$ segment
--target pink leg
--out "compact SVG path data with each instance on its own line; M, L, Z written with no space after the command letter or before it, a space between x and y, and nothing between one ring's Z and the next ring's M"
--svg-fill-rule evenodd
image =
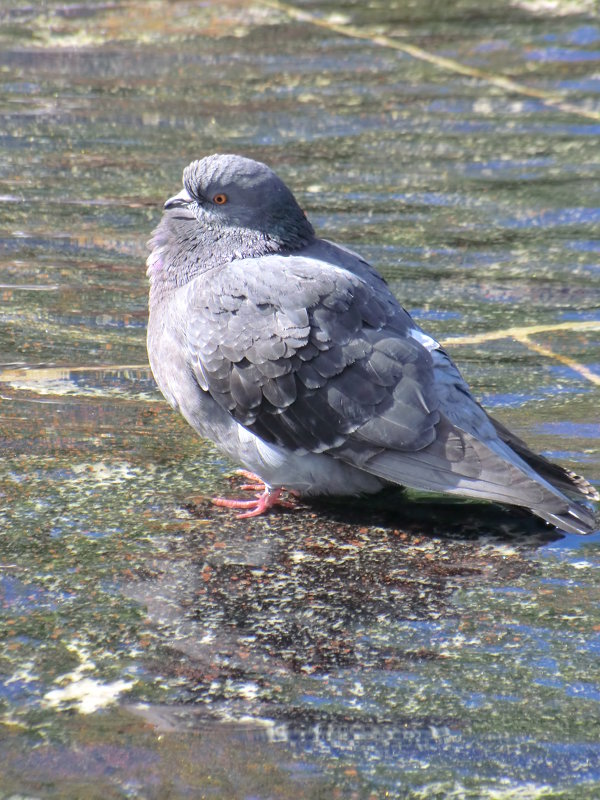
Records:
M237 472L254 483L242 485L241 489L261 492L255 499L247 500L217 497L211 499L215 505L222 507L241 509L249 509L243 513L236 516L239 520L260 515L276 505L278 505L288 508L294 508L294 504L280 499L282 488L272 489L266 486L262 480L257 476L250 472L245 470L238 470Z

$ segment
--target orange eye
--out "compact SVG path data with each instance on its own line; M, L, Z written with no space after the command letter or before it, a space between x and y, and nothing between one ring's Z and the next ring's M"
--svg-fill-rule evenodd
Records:
M218 193L220 194L216 194L213 198L213 202L218 205L222 205L226 203L228 198L227 197L224 193Z

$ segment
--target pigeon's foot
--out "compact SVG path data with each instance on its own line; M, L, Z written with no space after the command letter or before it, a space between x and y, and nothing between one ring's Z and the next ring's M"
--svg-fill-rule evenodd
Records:
M258 475L247 470L239 469L234 472L253 482L248 484L243 484L240 488L243 490L248 490L262 492L266 491L266 485ZM291 489L284 489L288 494L298 498L302 496L299 491ZM283 501L278 501L279 506L283 504ZM290 507L294 507L293 503L289 503Z
M243 484L240 488L243 490L252 491L263 492L267 489L266 485L259 476L252 472L244 469L238 469L234 473L247 479L250 483Z
M247 500L218 497L212 498L213 504L222 507L237 509L248 509L244 513L237 515L238 520L261 515L276 505L288 508L295 508L294 504L288 501L280 499L283 488L272 489L266 486L262 480L255 474L245 470L235 471L252 482L241 486L241 490L257 491L255 499Z

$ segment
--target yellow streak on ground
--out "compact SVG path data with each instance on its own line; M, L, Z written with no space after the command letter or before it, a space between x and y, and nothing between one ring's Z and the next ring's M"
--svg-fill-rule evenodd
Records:
M591 371L588 367L569 357L555 352L548 347L533 341L528 337L537 333L560 331L589 331L600 330L600 321L572 322L524 327L515 327L482 333L471 336L452 337L443 341L444 346L453 345L473 345L506 338L511 338L517 340L534 352L562 363L577 372L583 377L596 385L600 385L600 376Z
M443 342L444 346L468 344L478 344L499 339L526 337L539 333L559 331L568 331L573 332L584 331L600 331L600 320L594 321L571 322L515 327L485 332L479 334L453 337L446 338Z
M369 41L379 46L403 52L412 57L432 64L442 69L484 81L505 91L539 99L545 104L568 114L573 114L600 122L600 111L585 108L566 102L559 95L540 89L533 88L507 77L473 67L450 58L439 56L409 42L403 42L393 38L332 20L315 16L294 6L279 0L258 0L261 4L277 10L296 20L318 26L345 36Z
M67 366L37 367L32 368L24 367L0 370L0 383L24 382L29 383L44 383L54 380L68 380L73 373L98 372L121 372L126 370L145 371L150 372L149 364L140 364L136 365L111 365Z
M538 344L529 340L527 336L520 336L516 338L530 349L541 355L554 359L567 366L594 384L600 387L600 376L589 370L586 366L567 356L555 352L549 348Z

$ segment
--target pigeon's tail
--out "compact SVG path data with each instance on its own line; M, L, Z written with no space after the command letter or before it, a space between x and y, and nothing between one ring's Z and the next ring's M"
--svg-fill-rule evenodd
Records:
M540 509L532 508L533 513L540 517L561 530L571 533L587 535L599 531L598 522L594 514L585 506L579 503L572 502L565 511L557 514L551 513L544 508Z
M490 417L499 437L531 467L543 478L558 490L579 501L600 501L600 493L584 478L550 461L529 449L526 443L494 418Z
M546 465L546 460L531 453L531 463L507 442L499 441L484 443L442 419L438 429L437 439L429 446L419 451L405 452L387 450L372 457L363 464L363 468L388 481L423 490L463 495L527 508L535 514L563 531L580 534L589 534L598 530L598 523L593 512L583 502L594 499L597 494L589 484L554 465L538 471L537 458ZM578 500L572 500L567 493L577 495ZM527 447L518 439L520 450Z
M570 500L566 512L551 513L545 509L531 509L539 516L562 530L580 534L589 534L598 529L599 523L592 511L583 503L600 500L600 493L584 478L550 461L529 449L527 444L495 419L491 419L500 438L543 479L559 492Z

